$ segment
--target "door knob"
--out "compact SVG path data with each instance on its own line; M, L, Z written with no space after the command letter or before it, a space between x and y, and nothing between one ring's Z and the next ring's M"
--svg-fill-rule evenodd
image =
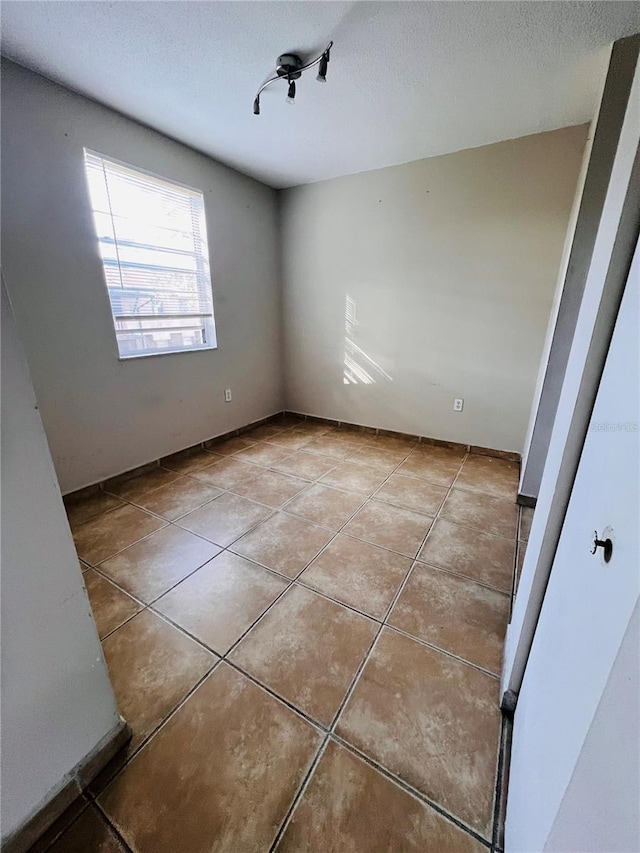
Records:
M611 558L613 550L613 543L611 538L599 538L597 531L594 531L594 539L591 554L595 554L598 548L602 548L604 561L608 563ZM605 529L603 536L608 532Z

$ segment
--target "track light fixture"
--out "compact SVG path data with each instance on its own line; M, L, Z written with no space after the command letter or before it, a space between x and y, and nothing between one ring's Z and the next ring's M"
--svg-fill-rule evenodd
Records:
M288 82L287 103L295 104L296 88L295 80L301 77L303 72L317 65L319 66L317 78L318 82L326 82L327 69L330 58L330 50L334 42L330 42L326 49L314 60L304 65L298 54L284 54L279 57L276 64L276 74L262 85L256 94L253 105L253 115L260 115L260 96L264 89L279 79L284 79Z

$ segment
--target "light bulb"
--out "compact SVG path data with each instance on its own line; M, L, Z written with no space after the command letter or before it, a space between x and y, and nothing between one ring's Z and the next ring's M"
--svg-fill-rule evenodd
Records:
M316 78L317 82L326 82L326 77L328 61L326 54L323 54L319 64L318 74Z

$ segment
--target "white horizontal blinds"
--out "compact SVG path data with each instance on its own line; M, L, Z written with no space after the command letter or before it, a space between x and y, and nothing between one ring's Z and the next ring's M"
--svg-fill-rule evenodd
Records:
M199 192L138 171L85 150L85 163L94 219L119 348L121 356L144 354L215 346L215 332L203 197Z

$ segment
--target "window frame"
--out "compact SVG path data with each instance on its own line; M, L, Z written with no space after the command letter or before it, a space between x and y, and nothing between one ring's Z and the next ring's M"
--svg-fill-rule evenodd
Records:
M215 317L214 294L209 246L206 204L203 190L116 158L106 155L83 145L83 168L88 198L92 229L105 287L116 348L118 361L124 361L195 352L218 350L218 338ZM105 262L100 247L101 239L95 218L96 211L92 196L88 170L87 155L130 171L135 174L181 189L202 199L202 211L206 249L205 258L208 266L207 275L211 301L211 315L199 315L210 342L200 345L177 348L167 348L127 353L123 354L120 350L120 343L118 333L128 331L116 328L117 321L110 295ZM140 319L162 318L161 314L140 315ZM195 315L172 315L173 319L188 318ZM114 238L116 249L118 244L114 229ZM114 216L110 205L109 215Z

